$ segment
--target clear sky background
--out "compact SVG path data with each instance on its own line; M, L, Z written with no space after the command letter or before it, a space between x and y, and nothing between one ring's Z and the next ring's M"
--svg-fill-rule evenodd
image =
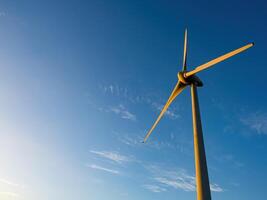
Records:
M177 72L181 69L184 29L188 27L188 68L190 69L220 55L254 41L256 45L247 51L217 65L213 68L198 74L204 83L204 87L199 89L199 94L208 166L213 199L246 200L266 198L267 160L267 106L266 81L267 65L266 56L267 36L267 5L265 1L189 1L160 1L156 0L130 1L121 0L79 1L27 1L0 1L0 199L51 200L116 200L179 199L188 200L195 199L195 180L190 90L186 89L172 105L146 144L140 143L155 119L177 80Z

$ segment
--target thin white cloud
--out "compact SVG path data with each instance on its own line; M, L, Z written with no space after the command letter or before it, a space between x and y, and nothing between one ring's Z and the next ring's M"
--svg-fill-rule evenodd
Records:
M148 173L147 172L146 180L148 177L148 184L142 185L142 187L152 192L158 193L159 192L165 192L169 188L178 189L189 192L196 190L195 180L195 176L190 175L185 169L178 168L172 168L160 165L149 165L145 164L145 162L130 158L132 157L122 155L117 152L109 151L99 151L91 150L90 152L98 156L115 162L120 164L126 162L132 162L132 161L140 163ZM114 174L120 174L120 172L116 170L97 165L93 164L91 165L86 165L87 167L98 170ZM223 188L217 184L211 182L210 187L211 191L216 192L224 192Z
M190 140L186 137L179 135L179 139L172 133L169 135L169 139L161 140L151 138L145 143L143 143L144 138L146 133L145 131L138 131L140 132L128 133L115 133L117 136L118 141L119 141L124 144L131 147L142 148L147 148L151 149L152 148L158 150L166 149L179 151L182 153L187 154L191 153L192 145L191 140Z
M130 146L135 147L139 146L140 147L146 147L153 148L159 150L166 147L171 148L175 148L173 147L175 146L168 142L163 142L155 140L151 141L152 140L147 141L145 144L143 143L144 137L145 136L143 133L143 136L138 135L134 137L130 137L129 135L125 135L121 136L121 134L118 138L118 140L124 144Z
M92 102L89 103L89 104L97 109L98 111L103 112L109 113L113 113L117 115L121 118L126 120L135 121L136 121L136 115L135 115L129 111L126 107L121 104L120 104L116 106L103 107L99 106L96 104Z
M107 110L111 112L112 112L118 115L123 119L134 121L136 120L136 116L125 108L121 103L120 105L111 107Z
M163 114L166 116L170 118L171 119L176 119L180 117L180 115L176 114L174 110L169 107L168 110ZM152 103L152 105L155 109L156 108L157 111L161 112L161 109L162 111L164 105L161 105L156 103Z
M120 153L112 151L100 151L90 150L90 152L100 157L102 157L110 160L120 164L124 162L128 162L133 161L133 158L127 157L129 156L121 155Z
M167 177L169 178L163 177L159 177L155 178L156 181L162 184L167 186L172 187L175 189L181 189L185 191L195 191L195 186L194 181L196 180L187 179L182 176L178 176L180 177L173 178Z
M223 192L223 189L217 184L210 184L210 187L211 191L216 192Z
M89 165L88 163L86 166L92 169L94 169L106 172L113 174L119 174L119 171L112 169L111 169L97 165L93 164Z
M2 179L1 177L0 182L1 183L11 186L15 186L14 187L20 186L20 185L5 179Z
M108 85L99 85L99 87L100 91L106 95L112 96L114 97L116 96L121 98L119 99L123 99L134 104L147 104L153 107L158 107L161 105L153 103L155 99L161 99L161 96L157 93L149 91L146 90L145 92L137 91L133 91L133 90L123 86L121 86L117 84L110 84ZM162 100L166 100L165 98ZM170 115L172 116L171 112Z
M8 192L0 191L0 197L3 196L10 197L14 197L15 198L19 197L19 194L12 192Z
M162 169L164 168L155 165L151 165L146 167L148 171L152 174L153 180L157 183L156 185L160 184L162 186L168 187L176 189L180 189L184 191L195 191L196 189L195 181L195 177L191 175L189 175L185 169L172 169L166 168L168 169ZM217 184L210 184L211 191L218 192L223 192L223 189Z
M0 191L0 200L1 198L1 197L13 199L21 197L22 196L18 193L13 191L15 190L19 190L22 191L26 188L25 185L18 184L12 181L2 178L0 178L0 185L5 185L5 188L9 188L8 190L10 191Z
M87 93L86 95L88 99L88 104L96 109L101 112L113 113L117 115L121 118L126 120L135 121L136 121L137 118L135 114L129 111L129 110L126 106L121 103L119 103L116 105L102 106L98 103L93 101L90 94ZM111 85L99 86L100 91L105 95L109 96L110 97L117 97L118 102L122 102L122 100L127 100L127 102L134 103L134 101L132 101L132 97L128 94L128 89L126 88L118 87L120 86L113 84L109 84ZM119 96L119 100L118 98Z
M258 112L256 113L250 114L241 118L240 120L244 125L248 127L252 130L259 134L267 135L267 114Z
M144 188L152 192L156 193L165 192L166 190L166 188L156 185L152 185L148 184L147 185L143 185L143 189Z
M195 177L191 176L187 174L186 170L181 169L173 170L168 169L168 170L161 169L157 167L153 166L152 170L154 174L155 172L156 172L154 180L155 180L160 183L170 187L172 187L175 189L181 189L185 191L195 191ZM157 172L159 170L162 172Z
M123 97L127 97L128 89L124 87L120 87L119 85L115 84L111 84L107 85L100 85L99 87L102 92L104 92L105 95L118 96Z
M118 136L118 140L124 144L130 146L134 147L137 146L142 145L142 142L144 138L140 136L130 137L132 136L127 135L123 135L119 134Z
M129 92L130 90L125 87L122 87L118 85L114 84L109 84L111 85L100 86L100 90L106 95L112 96L115 97L120 97L120 99L123 99L134 104L146 104L150 106L155 110L160 112L162 110L163 106L164 105L156 103L151 99L161 99L161 97L157 95L148 94L148 93L140 95L133 92ZM119 106L109 108L108 110L120 115L123 119L136 120L136 116L128 111L127 111L123 105L119 105ZM172 108L168 108L164 115L169 118L172 119L176 119L180 117L180 115L176 113L176 110Z

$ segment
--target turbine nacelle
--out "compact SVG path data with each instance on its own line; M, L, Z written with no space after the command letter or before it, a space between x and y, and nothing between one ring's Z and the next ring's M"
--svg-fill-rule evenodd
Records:
M178 79L182 84L187 85L195 84L197 87L201 87L203 86L203 82L200 79L200 78L195 75L192 75L188 77L186 77L186 71L182 71L184 72L178 72L177 77L178 75Z

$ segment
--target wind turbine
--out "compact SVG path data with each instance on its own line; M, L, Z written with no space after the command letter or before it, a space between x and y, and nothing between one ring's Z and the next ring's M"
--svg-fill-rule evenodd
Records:
M203 86L202 81L196 75L197 73L209 68L220 62L221 62L229 58L246 50L254 45L254 43L250 43L242 47L218 57L206 63L201 65L190 71L187 71L187 28L185 31L184 41L183 62L182 71L178 72L178 80L171 94L158 117L151 128L148 132L144 139L144 143L146 141L170 105L174 100L187 86L191 87L192 114L193 122L194 144L195 163L196 179L196 184L197 200L211 200L210 186L209 181L207 166L204 144L202 129L200 112L198 99L197 88Z

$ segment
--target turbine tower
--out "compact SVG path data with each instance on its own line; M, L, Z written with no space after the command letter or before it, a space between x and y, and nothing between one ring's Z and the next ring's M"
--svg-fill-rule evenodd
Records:
M146 141L170 105L174 100L187 86L191 87L192 114L193 124L194 146L195 162L196 180L196 184L197 200L211 200L210 186L209 181L207 165L205 152L204 141L202 130L201 119L198 99L197 88L203 86L202 81L196 75L197 73L209 68L220 62L221 62L229 58L246 50L254 45L254 43L250 43L242 47L223 55L216 58L208 62L197 67L191 71L187 71L187 28L185 31L184 41L183 62L182 71L178 72L178 80L171 94L158 117L151 128L148 132L144 139L144 143Z

